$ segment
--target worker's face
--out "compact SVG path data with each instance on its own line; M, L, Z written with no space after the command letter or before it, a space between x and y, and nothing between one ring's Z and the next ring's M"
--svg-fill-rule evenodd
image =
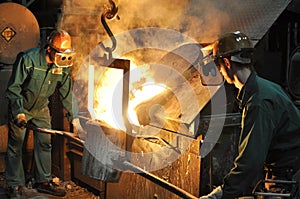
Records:
M53 48L50 47L49 50L49 55L50 59L56 66L61 67L69 67L73 65L73 61L75 54L74 52L69 52L63 53L65 52L59 52Z
M234 75L231 63L229 59L227 58L222 58L222 60L218 61L217 66L220 72L228 84L234 84Z

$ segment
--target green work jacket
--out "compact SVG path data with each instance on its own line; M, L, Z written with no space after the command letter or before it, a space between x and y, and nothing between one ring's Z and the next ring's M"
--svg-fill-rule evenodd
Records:
M70 68L60 68L53 64L47 64L45 50L46 49L35 48L19 53L13 66L13 70L8 85L6 95L9 101L10 107L13 117L20 113L24 113L24 108L28 111L36 110L40 110L48 106L49 100L48 98L55 92L56 86L58 89L60 98L65 108L69 114L69 121L77 117L78 109L72 91L72 81L70 72Z
M286 170L290 168L296 170L300 168L300 163L299 159L300 153L300 112L280 86L258 76L254 73L252 73L238 95L242 112L241 132L238 150L238 155L234 162L234 166L224 179L223 190L223 198L232 199L236 197L241 193L248 189L255 179L261 174L265 167L270 168L282 176Z

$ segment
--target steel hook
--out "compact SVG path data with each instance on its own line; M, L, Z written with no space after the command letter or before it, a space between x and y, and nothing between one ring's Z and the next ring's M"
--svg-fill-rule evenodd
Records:
M101 22L104 27L104 28L106 32L109 36L112 42L112 47L104 47L102 43L101 47L107 52L111 55L112 51L115 50L116 46L116 40L114 36L106 22L106 19L112 19L116 16L118 20L120 16L116 15L118 11L118 8L113 0L108 0L110 4L110 7L105 7L104 11L101 16Z

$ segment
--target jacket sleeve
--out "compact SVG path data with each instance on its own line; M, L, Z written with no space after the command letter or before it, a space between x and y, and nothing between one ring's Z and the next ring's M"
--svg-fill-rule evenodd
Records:
M264 165L265 160L267 156L269 147L271 143L274 128L274 123L272 119L270 111L272 108L268 102L263 102L262 104L254 106L246 106L243 111L242 124L241 135L238 150L238 155L234 162L234 166L229 173L225 176L224 180L223 189L223 199L231 199L237 197L241 193L249 189L255 179L262 173Z
M64 74L63 80L60 86L59 87L60 98L64 107L68 112L67 118L70 123L74 118L78 118L78 105L74 94L72 90L72 81L70 71L71 70L67 69Z
M23 103L22 90L22 86L27 77L28 73L28 69L31 68L31 64L28 59L27 60L25 56L23 53L19 53L17 56L16 60L13 65L13 68L11 76L9 81L8 84L6 92L6 96L8 99L10 108L14 118L17 114L21 113L24 113Z

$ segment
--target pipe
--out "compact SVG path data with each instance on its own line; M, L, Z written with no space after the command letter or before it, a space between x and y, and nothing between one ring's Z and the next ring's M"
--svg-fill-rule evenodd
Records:
M116 160L117 165L121 166L121 168L124 168L125 166L125 169L130 170L142 176L166 189L175 194L185 199L198 199L198 198L182 189L164 180L141 168L134 165L126 160L124 161Z
M291 195L290 194L280 193L276 193L262 192L255 192L255 195L260 196L272 196L281 197L285 197L290 198Z

